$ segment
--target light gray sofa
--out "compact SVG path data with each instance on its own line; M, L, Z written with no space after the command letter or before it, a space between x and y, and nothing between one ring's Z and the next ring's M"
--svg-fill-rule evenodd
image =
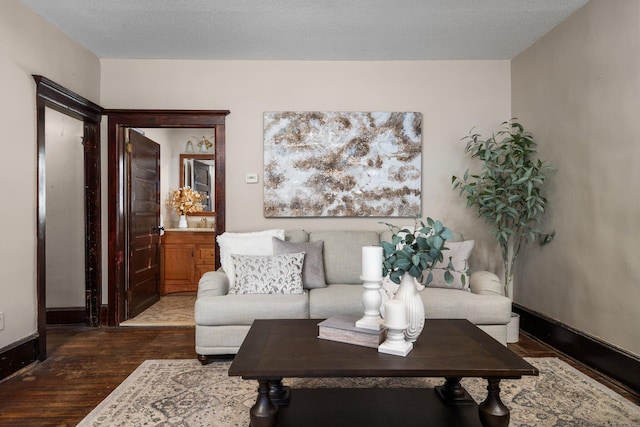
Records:
M247 295L229 294L229 280L223 269L206 273L200 281L195 306L195 345L199 360L204 364L208 362L208 356L236 354L254 319L322 319L337 315L345 315L359 318L363 316L361 269L361 246L376 245L381 241L391 241L390 231L285 231L286 240L293 242L324 241L324 269L327 286L308 290L301 294L253 294ZM511 300L502 295L502 286L498 277L491 272L477 271L470 276L470 290L428 287L420 292L425 308L426 318L466 318L500 342L506 345L506 329L511 315Z

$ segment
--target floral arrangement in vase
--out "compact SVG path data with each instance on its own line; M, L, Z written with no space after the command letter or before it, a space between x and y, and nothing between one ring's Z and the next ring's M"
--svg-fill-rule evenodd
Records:
M173 207L180 216L190 213L194 213L203 211L202 201L207 197L203 194L194 190L188 186L186 186L170 192L169 205Z
M447 264L442 264L444 256L442 251L446 249L445 241L454 237L452 232L439 221L428 217L426 225L420 218L416 217L414 227L399 227L392 224L386 223L392 233L392 242L384 241L380 243L383 249L383 275L400 286L387 297L403 302L406 308L408 325L404 332L407 341L414 342L423 330L425 319L424 305L416 288L422 289L433 280L432 269L445 269L444 277L447 284L452 284L454 279L451 270L455 270L450 258ZM464 284L466 278L467 271L460 275ZM388 288L383 285L383 289L388 292Z
M427 223L416 217L413 229L406 227L401 228L392 224L386 223L392 233L392 242L385 241L381 243L383 250L383 277L388 276L394 283L399 284L405 273L416 279L420 283L427 285L433 280L432 269L445 269L444 277L447 284L453 283L454 278L451 270L455 271L450 259L446 267L436 266L436 264L444 262L442 250L446 249L445 244L446 240L455 238L449 228L445 226L438 220L427 218ZM461 279L464 285L468 271L461 274Z

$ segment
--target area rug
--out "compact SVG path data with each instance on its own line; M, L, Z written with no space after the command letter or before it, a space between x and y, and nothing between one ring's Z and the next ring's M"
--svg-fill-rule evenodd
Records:
M171 294L161 297L159 301L135 317L120 323L120 326L166 327L195 327L194 312L194 306L196 298L195 292L186 294Z
M192 426L245 427L249 425L249 408L255 403L257 382L227 376L231 362L215 362L203 367L197 360L149 360L142 364L78 425L81 426ZM500 385L502 401L511 409L511 426L521 427L574 426L640 426L640 408L557 358L525 358L540 370L540 377L524 377L519 380L503 380ZM344 387L430 387L443 383L441 379L407 378L344 378L340 379L285 379L285 384L297 388ZM465 379L461 382L478 403L486 398L486 381L479 379Z

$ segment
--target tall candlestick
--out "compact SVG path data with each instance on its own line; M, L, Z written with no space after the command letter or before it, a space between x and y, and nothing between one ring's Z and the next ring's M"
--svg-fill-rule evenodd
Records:
M382 270L383 248L380 246L364 246L362 249L362 276L364 280L369 279L371 280L382 279Z

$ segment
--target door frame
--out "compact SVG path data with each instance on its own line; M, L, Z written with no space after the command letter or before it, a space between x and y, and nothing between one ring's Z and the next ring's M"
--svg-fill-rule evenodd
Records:
M98 326L100 322L100 314L102 275L101 224L101 191L100 123L104 109L98 105L54 82L40 75L32 75L36 83L37 159L37 269L36 273L37 293L37 330L38 334L37 357L41 362L46 356L46 203L45 106L83 122L84 168L85 226L85 289L86 297L85 312L89 326Z
M225 228L225 118L231 112L227 110L145 110L105 109L104 114L108 115L108 257L107 266L109 272L108 283L108 304L106 310L107 325L116 326L125 319L126 280L128 276L127 263L126 225L128 220L126 212L126 193L128 186L126 171L126 162L124 132L124 128L215 128L215 134L216 175L215 198L216 236L223 233ZM216 251L216 269L219 265L219 251Z

